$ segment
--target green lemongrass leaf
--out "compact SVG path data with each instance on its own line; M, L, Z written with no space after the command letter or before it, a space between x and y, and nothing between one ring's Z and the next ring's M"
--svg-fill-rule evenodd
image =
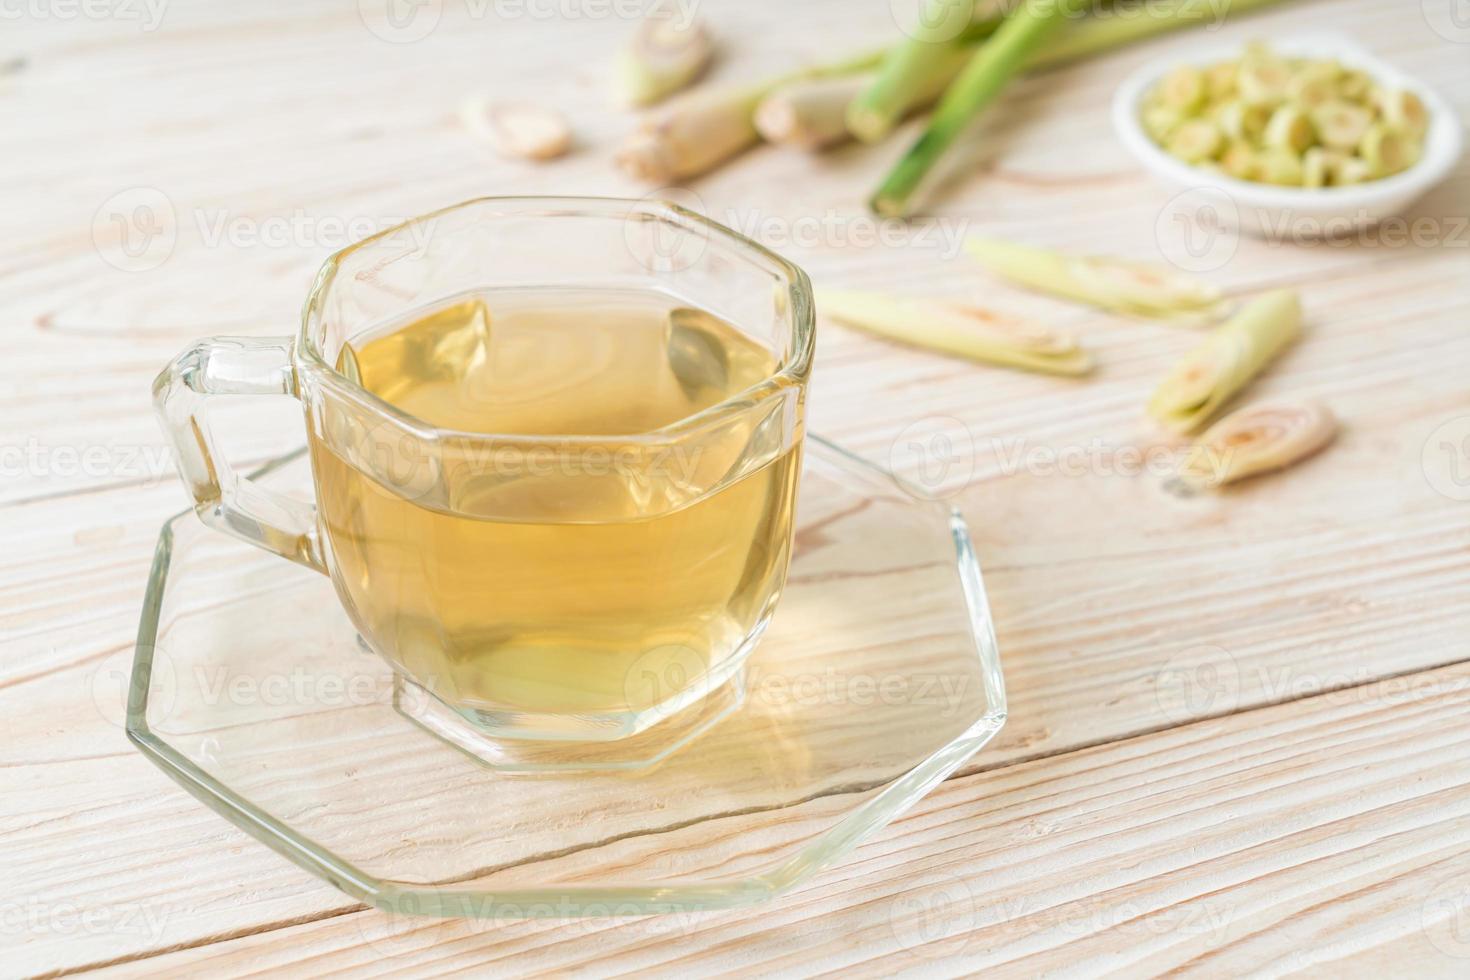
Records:
M1072 256L1040 248L989 239L971 238L965 248L994 274L1032 289L1117 312L1165 319L1216 313L1222 301L1218 288L1164 266L1130 262L1099 256Z
M1212 28L1224 19L1277 3L1282 0L1224 0L1207 3L1196 0L1154 0L1131 16L1096 16L1073 19L1030 60L1028 67L1035 69L1053 67L1182 28L1201 25ZM1218 92L1222 80L1212 79L1213 86ZM1232 71L1229 83L1233 89L1235 81Z
M972 50L967 43L987 37L1000 25L1002 18L997 15L976 21L974 0L930 0L913 34L889 50L875 75L857 95L847 109L846 124L852 135L865 142L875 142L885 137L904 116L936 98L961 69ZM960 17L970 23L962 32L955 30Z
M1249 406L1226 416L1208 428L1190 449L1178 473L1179 478L1190 488L1213 488L1262 473L1285 468L1319 451L1331 441L1337 430L1337 423L1330 411L1314 400L1264 403Z
M1073 337L1035 322L995 313L981 308L952 303L896 297L873 292L821 290L817 296L818 312L847 324L887 338L988 363L1044 373L1076 376L1089 372L1094 364L1091 357Z
M1219 327L1161 383L1147 405L1148 414L1165 427L1178 432L1191 432L1203 425L1240 391L1300 333L1301 309L1297 294L1288 290L1277 290L1253 299Z

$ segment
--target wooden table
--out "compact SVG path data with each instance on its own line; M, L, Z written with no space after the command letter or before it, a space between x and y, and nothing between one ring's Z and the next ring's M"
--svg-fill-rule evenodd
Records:
M1236 295L1285 284L1302 292L1307 334L1251 392L1321 397L1345 423L1337 444L1300 468L1217 495L1176 498L1155 472L1120 472L1120 457L1172 446L1140 417L1150 387L1197 338L1190 330L1093 313L997 286L952 247L967 232L1157 261L1168 194L1144 177L1111 136L1106 109L1114 85L1137 64L1187 45L1295 30L1340 29L1470 108L1470 21L1447 0L1299 0L1207 35L1182 34L1013 86L930 197L931 220L878 229L860 203L904 140L814 158L765 148L692 185L710 215L753 231L803 265L818 283L979 298L1077 330L1101 363L1085 383L1026 375L910 351L827 324L821 333L812 427L877 460L919 465L894 445L939 427L967 439L955 501L969 516L988 581L1011 694L1011 721L1000 738L912 812L804 887L766 907L668 920L394 922L297 869L187 797L124 741L120 698L156 530L184 501L148 406L152 374L191 338L215 333L289 333L315 266L348 238L451 201L491 193L645 194L609 163L630 118L605 106L608 52L630 25L573 0L447 6L431 34L400 44L366 30L357 3L169 4L158 22L141 2L69 18L59 3L6 19L0 55L28 60L1 83L4 321L0 618L0 974L320 972L887 973L1470 975L1470 282L1470 163L1413 209L1423 235L1313 245L1248 239L1208 277ZM748 78L892 36L889 4L709 1L702 11L727 42L719 77ZM506 162L471 142L454 119L460 99L476 90L561 105L579 133L576 153L549 166ZM300 441L290 405L226 412L226 440L242 466ZM120 252L109 210L162 200L175 221L168 254Z

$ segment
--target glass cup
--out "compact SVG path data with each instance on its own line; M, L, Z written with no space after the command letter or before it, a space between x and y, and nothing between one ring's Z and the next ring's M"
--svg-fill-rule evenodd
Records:
M195 343L158 376L154 399L197 513L206 524L329 576L363 643L392 664L401 682L491 737L604 741L631 736L688 707L735 677L769 621L785 582L814 332L810 283L798 268L736 233L669 202L581 198L483 198L435 212L350 246L327 260L313 285L296 338L212 338ZM387 402L338 369L344 347L408 317L477 293L492 307L498 290L564 295L638 292L719 317L767 350L775 367L756 384L670 424L634 435L498 435L437 428ZM290 395L303 403L315 504L259 487L232 471L217 450L203 414L210 395Z

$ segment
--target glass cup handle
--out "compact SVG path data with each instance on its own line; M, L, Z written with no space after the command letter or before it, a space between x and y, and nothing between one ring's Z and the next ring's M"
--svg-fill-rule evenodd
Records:
M154 380L153 393L155 407L175 455L178 468L200 518L207 525L320 572L326 573L314 506L260 486L236 474L219 453L206 419L207 399L217 395L285 395L299 398L290 338L219 337L201 340L182 353Z

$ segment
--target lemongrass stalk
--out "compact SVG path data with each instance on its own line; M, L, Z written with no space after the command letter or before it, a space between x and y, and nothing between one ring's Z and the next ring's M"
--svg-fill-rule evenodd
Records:
M645 118L616 157L623 169L637 179L660 184L700 175L751 146L760 139L753 120L756 105L769 93L782 86L799 81L843 76L871 70L882 57L882 50L863 53L843 61L805 68L752 85L698 90L677 97Z
M1221 0L1205 4L1197 0L1154 0L1138 16L1096 15L1069 24L1048 42L1029 64L1029 68L1050 68L1175 30L1204 23L1215 23L1227 17L1270 5L1282 0Z
M1208 421L1300 333L1301 309L1297 295L1289 290L1274 290L1251 301L1219 327L1162 382L1147 405L1148 414L1165 427L1178 432L1192 432Z
M816 296L819 313L868 332L908 344L997 365L1044 373L1076 376L1092 370L1092 358L1072 337L1038 323L1001 315L977 307L889 296L873 292L822 290Z
M756 127L767 142L801 147L810 150L821 149L846 141L851 135L847 115L854 101L866 88L873 76L866 74L846 77L796 81L775 90L766 97L756 109ZM939 70L929 73L913 93L908 109L919 110L931 105L945 90L964 63L964 49L957 55L939 63Z
M1305 400L1255 404L1231 413L1209 427L1191 447L1178 472L1179 479L1190 489L1214 488L1259 474L1284 468L1311 456L1326 446L1336 434L1337 424L1331 412L1316 401Z
M661 100L691 84L706 70L713 56L713 42L702 21L693 16L679 21L677 9L668 3L658 3L651 8L640 23L626 46L619 51L615 65L614 87L622 104L633 106L644 106Z
M899 216L907 212L908 202L924 176L978 112L992 102L1024 64L1085 0L1021 0L1019 7L1007 17L991 38L981 44L946 92L925 131L883 181L870 204L879 215Z
M1032 289L1114 312L1169 319L1207 315L1217 311L1222 301L1218 288L1162 265L1130 262L1102 256L1075 256L1035 247L989 239L971 238L964 243L967 250L995 275Z
M888 52L875 76L848 108L847 125L852 135L865 142L874 143L886 136L907 114L932 102L969 59L972 44L991 36L1003 21L1003 15L996 13L977 19L974 0L930 0L915 32ZM971 22L957 36L954 30L954 19L961 15Z
M794 82L773 91L760 101L754 113L754 125L762 139L770 143L795 147L811 151L819 150L843 141L849 136L844 118L848 105L867 83L867 76L853 76Z
M1281 0L1221 0L1224 8L1203 7L1198 0L1160 0L1149 7L1145 17L1096 16L1078 20L1072 16L1080 6L1072 0L1022 0L1022 4L978 50L946 93L927 130L893 168L870 201L870 207L880 215L899 216L907 212L910 198L926 175L976 113L990 103L1023 64L1028 69L1051 68L1139 40L1201 22L1206 8L1212 16L1222 17L1277 3ZM1075 21L1058 27L1058 20Z

